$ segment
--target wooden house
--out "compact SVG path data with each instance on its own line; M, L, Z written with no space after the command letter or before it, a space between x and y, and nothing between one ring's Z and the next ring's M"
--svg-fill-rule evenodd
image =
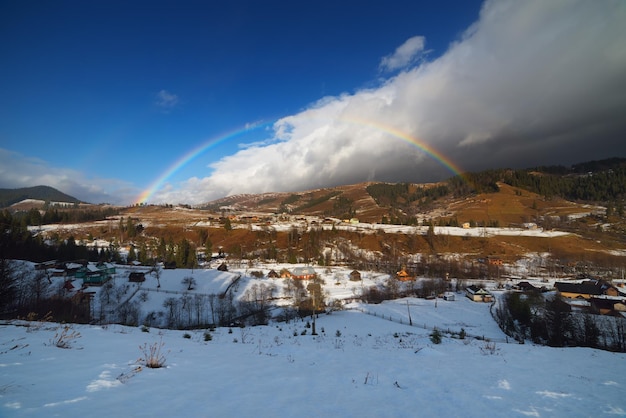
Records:
M291 272L288 269L284 268L282 269L281 269L279 274L280 276L280 278L285 279L291 278L292 276Z
M599 296L603 295L608 296L619 296L619 291L614 286L607 282L599 280L586 280L580 283L558 282L554 283L558 293L563 297L571 299L585 299L587 300L595 296Z
M524 292L539 292L542 290L541 289L533 285L527 281L521 281L514 287L517 289Z
M475 302L493 302L493 295L489 292L483 288L480 288L475 285L472 285L466 288L466 296L471 300Z
M405 268L403 268L398 272L396 274L396 279L400 281L409 281L413 280L413 277L407 273Z
M268 278L272 278L273 279L278 278L280 277L278 273L273 269L269 271L267 275Z
M491 257L487 257L487 259L486 260L488 265L494 265L498 266L503 265L503 260L499 258Z
M447 301L455 301L455 294L454 292L446 291L443 295L443 299Z
M354 270L350 273L349 278L349 280L352 281L360 281L362 280L361 275L361 273L356 270Z
M217 270L222 271L228 271L228 268L226 264L224 263L223 263L218 266Z
M590 297L589 302L592 310L602 315L607 315L620 316L619 312L623 312L626 307L626 305L623 300L616 299L610 298L606 298Z
M292 270L291 275L292 278L298 280L309 280L314 279L317 277L317 273L315 271L313 267L307 266L303 266L305 267L297 267Z

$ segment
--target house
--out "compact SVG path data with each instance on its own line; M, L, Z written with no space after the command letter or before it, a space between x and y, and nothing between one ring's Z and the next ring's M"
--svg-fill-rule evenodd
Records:
M269 271L267 275L268 278L272 278L274 279L279 277L279 274L273 269Z
M113 275L116 273L116 269L115 265L110 263L101 262L95 265L100 270L105 272L106 274Z
M284 268L280 270L280 278L287 279L292 277L292 275L290 271L288 269Z
M626 305L625 301L617 299L609 298L604 298L592 297L588 300L593 311L595 311L602 315L607 315L620 316L619 312L624 312L626 309Z
M115 272L115 268L104 263L96 265L90 263L80 268L75 271L74 276L77 279L82 279L84 285L93 285L98 286L103 284L109 280Z
M354 270L350 273L349 278L349 280L352 281L360 281L362 280L361 275L361 273L356 270Z
M228 268L226 264L224 263L223 263L218 266L217 270L222 271L228 271Z
M526 281L521 281L514 287L517 289L524 292L539 292L542 290L539 288Z
M410 273L407 273L405 268L403 267L400 271L396 273L396 279L400 281L409 281L413 280L413 277L408 274Z
M144 282L145 280L145 273L143 272L131 272L129 275L129 282Z
M488 256L486 260L488 265L496 265L498 266L503 265L503 260L499 258L489 257Z
M493 295L489 292L483 288L480 288L475 285L472 285L466 288L466 296L471 300L475 302L493 302Z
M445 291L443 295L443 299L447 301L453 301L455 300L455 296L454 292Z
M307 266L303 266L305 267L297 267L292 270L291 275L293 279L300 280L308 280L313 279L317 277L317 273L315 271L313 267Z
M580 283L558 282L554 283L558 293L563 297L571 299L585 299L587 300L595 296L599 296L603 295L608 296L619 296L619 291L611 284L601 280L586 280Z

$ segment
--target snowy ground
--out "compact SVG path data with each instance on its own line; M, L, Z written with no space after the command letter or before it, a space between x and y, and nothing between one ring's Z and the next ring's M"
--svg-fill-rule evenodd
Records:
M57 324L16 322L0 326L0 417L106 417L117 416L150 417L160 416L317 417L323 416L394 417L436 416L449 417L590 417L626 415L626 355L583 348L551 348L538 346L500 343L493 345L481 340L444 338L439 346L430 342L428 331L380 318L383 313L403 314L407 323L407 299L378 305L366 305L366 310L379 312L378 318L352 310L322 315L316 321L319 336L312 336L304 321L249 328L219 328L212 332L212 341L204 341L204 331L142 330L136 327L110 326L71 326L81 336L68 340L70 348L59 348L51 343L59 329ZM464 325L466 329L497 333L485 305L460 300L434 305L418 299L408 299L412 317L433 325ZM141 367L142 344L154 345L162 342L166 367L156 369Z
M59 348L54 343L64 328L60 324L18 321L0 324L0 417L104 417L117 416L150 417L160 416L209 417L318 417L322 416L361 417L516 417L577 417L626 416L626 355L585 348L554 348L509 342L490 316L488 304L475 303L458 293L455 301L408 298L369 305L356 302L345 303L346 310L320 315L316 320L317 336L312 335L311 319L242 328L218 328L210 332L212 340L205 341L205 330L183 331L113 325L71 325L67 332L81 335L64 338L70 348ZM159 289L156 278L148 273L144 284L128 283L129 268L119 266L113 282L120 305L137 299L145 292L140 314L163 309L165 298L221 293L241 274L235 293L240 296L255 285L265 284L275 286L274 297L284 296L285 280L250 277L252 271L280 270L281 265L267 265L224 272L215 270L162 270ZM363 283L348 281L349 269L315 269L324 280L328 299L351 299L361 288L386 281L387 275L362 271ZM153 369L143 366L144 349L161 344L166 367ZM446 333L440 345L429 340L433 326L455 334L455 339ZM197 283L190 292L181 281L191 275ZM468 334L464 340L457 337L462 329ZM94 303L104 299L96 295Z

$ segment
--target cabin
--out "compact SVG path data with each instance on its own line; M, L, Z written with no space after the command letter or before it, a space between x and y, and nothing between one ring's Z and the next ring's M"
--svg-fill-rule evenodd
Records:
M489 292L483 288L480 288L475 285L472 285L466 288L466 296L471 300L475 302L493 302L493 295Z
M443 299L447 301L455 301L455 293L453 292L446 291L443 295Z
M349 278L349 280L352 281L360 281L362 280L361 275L361 273L356 270L354 270L350 273Z
M487 257L486 261L488 265L494 265L499 266L503 265L503 260L499 258L491 257Z
M403 268L398 272L396 274L396 279L400 281L409 281L413 280L413 277L408 274L410 273L407 273L405 268Z
M293 279L300 280L309 280L314 279L317 277L317 273L315 271L313 267L307 266L303 266L305 267L297 267L292 270L291 275Z
M555 287L559 295L565 298L574 299L583 299L588 300L593 297L598 296L618 296L619 292L616 287L609 283L601 280L586 280L580 283L558 282L555 283Z
M524 292L539 292L542 290L541 289L533 285L527 281L522 281L515 285L516 289L521 291Z
M278 278L280 277L278 273L273 269L269 271L267 275L268 278L272 278L273 279Z
M589 302L593 313L594 311L602 315L622 316L619 313L626 311L626 301L610 298L603 298L593 297L589 299Z
M280 270L280 278L285 279L291 278L292 276L291 272L288 269L284 268Z
M228 271L228 268L226 264L224 263L223 263L219 265L217 269L218 271L222 271L224 272Z

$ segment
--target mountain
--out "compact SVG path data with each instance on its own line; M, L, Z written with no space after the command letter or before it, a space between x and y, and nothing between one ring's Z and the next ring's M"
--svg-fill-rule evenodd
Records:
M236 211L245 212L276 213L348 219L356 217L363 221L413 225L423 218L437 218L456 211L450 211L450 206L458 206L459 202L486 194L500 193L507 196L498 213L508 212L505 206L515 200L523 200L527 210L516 213L514 218L502 219L505 223L516 222L526 222L526 218L536 216L538 201L547 201L546 205L550 206L558 200L565 200L581 204L586 203L608 206L622 210L626 196L626 158L613 158L604 160L580 163L569 167L557 166L520 169L497 169L473 173L466 173L441 182L424 184L369 182L328 188L294 192L234 195L209 202L198 208L223 213ZM474 220L479 221L486 217L493 221L494 213L475 214Z
M76 203L81 203L81 201L54 188L49 186L36 186L34 187L11 189L0 189L0 207L7 207L27 199L39 200L51 202Z

